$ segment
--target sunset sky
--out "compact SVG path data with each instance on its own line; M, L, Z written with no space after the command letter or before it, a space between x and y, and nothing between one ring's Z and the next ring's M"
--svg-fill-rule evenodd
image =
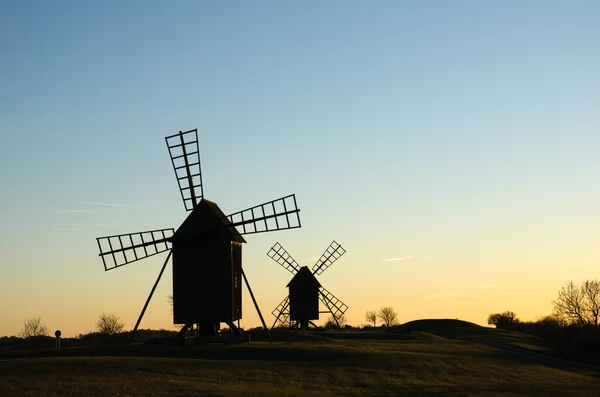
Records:
M321 284L349 306L347 317L352 325L366 324L365 311L394 306L401 322L426 318L457 318L485 325L488 314L511 309L524 321L550 314L558 290L565 282L597 279L600 256L600 51L600 3L593 1L468 1L249 1L100 1L13 1L0 4L0 335L17 335L26 319L41 316L50 330L61 329L65 337L92 331L100 313L115 313L132 329L166 254L104 272L95 237L179 226L186 216L163 137L182 131L198 128L205 196L230 213L295 192L301 212L302 229L247 236L243 265L267 323L273 323L271 312L286 295L290 274L265 255L271 246L279 241L301 265L312 265L334 239L348 252L319 278ZM170 265L140 327L174 329L167 297L171 292ZM259 319L245 291L242 327L258 326Z

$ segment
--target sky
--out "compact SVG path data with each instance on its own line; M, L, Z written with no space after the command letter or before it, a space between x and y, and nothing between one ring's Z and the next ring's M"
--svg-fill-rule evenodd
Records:
M426 318L456 318L484 325L489 314L511 309L524 321L550 314L559 288L567 282L598 278L600 201L598 149L600 145L600 54L600 4L594 1L314 1L292 2L130 1L124 2L36 1L0 2L0 335L17 335L26 319L40 316L50 330L60 329L65 337L90 332L101 313L114 313L132 329L167 254L161 254L105 273L95 237L176 227L187 217L163 137L198 128L205 197L229 214L294 192L301 212L302 228L247 236L243 254L244 268L268 325L273 323L271 312L285 296L290 274L265 255L277 241L302 265L312 265L334 239L348 251L318 278L322 285L349 306L346 316L351 325L365 324L364 312L392 305L400 322ZM140 327L175 329L167 297L172 291L169 264ZM259 319L245 290L242 327L259 326Z

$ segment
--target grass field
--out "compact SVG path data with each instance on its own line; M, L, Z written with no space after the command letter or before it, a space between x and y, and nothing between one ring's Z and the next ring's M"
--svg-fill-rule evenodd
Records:
M541 340L521 334L499 331L453 320L430 320L410 323L411 332L334 332L308 333L280 331L274 335L278 342L271 344L260 340L261 333L252 334L252 343L225 345L203 345L183 348L169 345L141 345L3 353L0 357L0 396L309 396L398 396L405 395L428 396L531 396L600 395L600 379L598 370L546 356Z

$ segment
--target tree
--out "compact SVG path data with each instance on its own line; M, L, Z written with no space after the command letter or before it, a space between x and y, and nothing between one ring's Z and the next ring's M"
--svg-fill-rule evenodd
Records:
M563 319L559 318L554 315L547 315L536 320L535 323L536 324L541 326L557 328L562 328L568 325Z
M325 328L338 328L338 324L339 324L339 328L343 328L346 324L347 323L347 319L345 315L341 314L336 316L334 319L333 315L329 316L327 321L325 325ZM337 322L335 321L337 318Z
M44 336L48 336L49 334L48 328L42 323L41 317L33 318L25 321L23 330L20 332L20 336L24 338L40 337Z
M370 324L371 322L373 323L373 327L376 327L377 317L377 312L375 311L367 311L365 314L365 318Z
M494 325L496 328L503 329L509 328L511 326L519 323L520 321L515 313L511 311L506 311L502 313L498 313L490 314L488 318L488 325Z
M387 307L382 307L379 311L377 315L385 326L388 327L395 325L397 320L397 314L393 308L389 306Z
M96 324L99 333L105 335L114 335L122 332L125 326L125 324L121 321L120 321L119 317L113 314L106 314L101 314L97 323Z
M172 313L173 311L174 306L173 295L168 295L167 298L167 300L171 308Z
M556 317L569 323L581 326L591 326L598 327L600 314L600 282L595 280L586 280L579 286L575 284L571 281L564 285L558 293L557 299L552 302L554 306L553 312Z

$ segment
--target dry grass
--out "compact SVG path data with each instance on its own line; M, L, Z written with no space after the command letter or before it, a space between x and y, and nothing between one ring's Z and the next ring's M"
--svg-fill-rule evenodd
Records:
M61 351L59 357L52 351L0 359L0 396L298 396L396 396L400 395L477 396L499 396L514 395L531 396L598 395L600 382L595 371L536 355L529 356L478 342L445 339L425 333L378 338L375 332L361 338L356 334L342 335L319 335L300 341L279 342L272 344L261 342L239 345L211 345L182 348L167 346L127 346L99 349L74 349Z

